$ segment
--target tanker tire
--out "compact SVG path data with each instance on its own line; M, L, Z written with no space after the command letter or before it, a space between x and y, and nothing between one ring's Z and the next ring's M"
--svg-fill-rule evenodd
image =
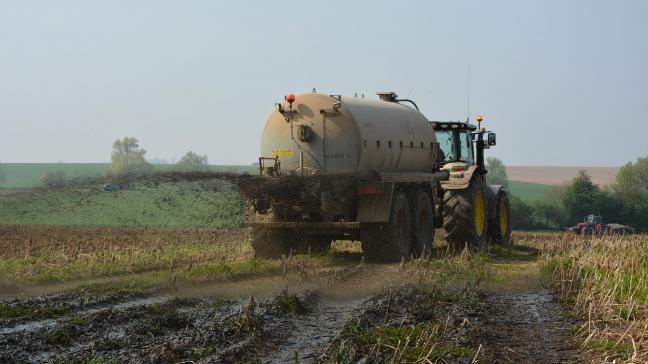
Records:
M463 249L466 243L480 249L484 247L487 239L487 210L485 185L483 177L478 175L473 177L468 187L462 190L446 190L444 194L443 207L443 214L445 235L445 239L448 243L450 247L456 251ZM483 224L481 234L477 231L475 213L477 197L481 191L481 205Z
M411 245L411 222L409 205L405 196L401 193L396 192L393 197L389 221L386 223L371 223L361 224L360 231L362 249L365 260L371 262L397 262L409 257Z
M313 235L310 235L303 237L296 251L299 254L324 255L328 254L330 250L331 245L332 241L329 237Z
M254 253L254 258L277 259L290 255L294 250L299 240L295 232L283 229L273 229L255 228L251 231L250 240Z
M490 240L494 243L506 247L511 247L510 206L508 195L503 191L499 194L494 216L489 221L488 227ZM506 217L502 215L506 213Z
M412 223L412 235L411 252L414 257L419 257L431 251L434 239L434 210L429 196L422 191L418 190L411 194L410 199L410 211Z

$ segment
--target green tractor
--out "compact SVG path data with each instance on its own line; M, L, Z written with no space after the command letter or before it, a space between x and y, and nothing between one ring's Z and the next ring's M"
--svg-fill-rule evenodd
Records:
M487 171L484 162L484 149L488 149L496 144L496 134L481 128L482 115L476 117L478 126L467 122L431 122L439 144L440 154L438 168L449 172L449 179L441 182L441 187L435 208L437 209L435 224L437 228L443 227L445 231L445 239L453 249L461 249L467 244L480 248L489 242L509 247L511 230L510 221L510 208L508 194L501 185L487 185Z

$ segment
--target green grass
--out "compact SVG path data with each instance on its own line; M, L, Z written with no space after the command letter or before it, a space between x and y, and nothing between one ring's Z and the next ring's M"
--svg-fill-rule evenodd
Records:
M38 186L45 172L61 170L65 172L66 178L91 177L96 177L109 168L109 163L1 163L0 168L5 172L5 181L0 184L0 188L30 188ZM244 166L210 165L210 171L221 172L242 173L246 172L252 174L258 170L256 166ZM167 164L169 165L153 165L155 171L170 171L175 165Z
M152 188L142 186L126 190L109 192L96 189L76 190L38 190L31 193L0 199L0 224L32 224L55 225L139 227L178 228L232 228L239 227L243 220L243 203L239 194L226 185L216 191L195 189L190 183L171 183Z
M541 184L517 181L509 181L509 190L511 194L519 198L525 202L529 203L536 202L542 200L546 192L552 188L552 186Z
M279 306L283 312L287 313L298 314L304 314L307 312L306 308L301 300L296 295L292 294L283 293L276 297L275 301Z
M40 306L32 306L28 307L18 306L11 306L3 304L0 304L0 318L15 318L19 317L40 318L52 318L69 314L71 310L67 307L59 306L60 307Z

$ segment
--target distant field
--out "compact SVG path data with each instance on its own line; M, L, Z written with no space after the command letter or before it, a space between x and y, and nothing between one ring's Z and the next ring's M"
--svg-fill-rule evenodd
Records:
M606 185L614 181L620 167L598 167L576 166L562 166L558 167L552 166L507 166L506 170L509 180L538 184L551 185L559 185L567 183L577 175L579 170L584 170L588 172L591 177L593 182L601 186Z
M30 188L38 185L45 172L52 171L61 170L65 172L67 178L90 177L97 176L109 168L109 163L1 163L0 168L5 172L5 179L4 183L0 183L0 187L5 188ZM211 171L242 173L244 172L253 173L258 170L256 166L239 166L213 165L209 167ZM172 169L175 165L153 165L155 170L164 171Z
M154 188L143 186L133 186L126 190L110 192L94 189L80 189L55 191L47 190L39 190L0 196L0 224L32 224L55 225L134 227L178 228L235 228L240 226L243 220L243 203L240 196L229 183L217 180L208 180L199 182L182 182L162 184Z
M552 188L552 186L541 184L525 182L517 181L509 181L509 189L511 194L520 198L525 202L530 203L539 201L543 198L546 191Z

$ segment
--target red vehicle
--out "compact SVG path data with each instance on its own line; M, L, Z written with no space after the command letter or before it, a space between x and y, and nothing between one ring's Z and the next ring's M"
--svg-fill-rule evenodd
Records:
M575 226L568 228L568 230L573 232L577 235L590 235L594 234L599 236L604 234L611 235L621 235L634 234L635 232L633 227L614 223L604 224L603 221L602 216L596 215L589 215L583 218L585 219Z
M603 221L602 216L596 215L589 215L584 218L584 221L578 223L575 227L576 229L572 228L577 235L592 235L590 234L602 235L605 230L605 226L603 225Z

